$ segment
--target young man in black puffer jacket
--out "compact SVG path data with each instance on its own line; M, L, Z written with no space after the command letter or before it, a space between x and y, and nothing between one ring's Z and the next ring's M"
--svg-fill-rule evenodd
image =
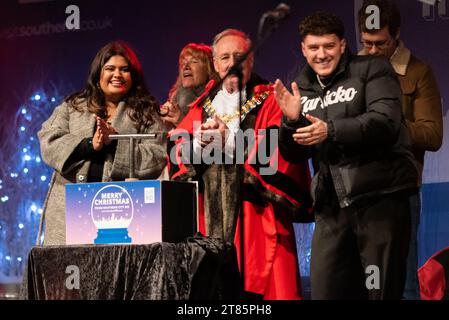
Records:
M409 138L401 111L401 92L397 78L389 62L381 58L353 56L346 47L343 24L339 18L330 13L318 12L304 19L300 25L302 51L308 63L292 86L293 94L288 91L279 79L275 83L275 92L277 100L284 114L280 131L280 149L283 156L290 161L300 161L311 157L314 165L315 174L312 184L316 223L312 244L311 275L312 299L401 299L403 291L410 232L409 191L416 186L417 169L410 147Z

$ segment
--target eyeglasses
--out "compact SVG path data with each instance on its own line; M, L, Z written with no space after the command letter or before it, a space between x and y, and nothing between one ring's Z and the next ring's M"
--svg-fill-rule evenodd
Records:
M371 49L374 45L375 46L380 49L383 49L387 47L391 41L391 38L387 39L389 40L370 41L366 40L361 40L361 42L365 48Z

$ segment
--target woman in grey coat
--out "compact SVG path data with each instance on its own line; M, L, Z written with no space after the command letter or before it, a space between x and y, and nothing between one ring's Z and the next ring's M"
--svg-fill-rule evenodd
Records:
M55 170L51 180L50 187L44 207L45 227L44 245L56 245L65 244L65 184L124 180L129 175L129 143L125 140L109 140L109 134L157 133L157 139L140 140L135 147L135 177L142 179L157 179L166 165L165 134L159 115L159 104L146 88L141 65L134 52L124 42L112 42L103 47L93 60L85 89L69 96L64 101L43 124L38 134L43 160Z

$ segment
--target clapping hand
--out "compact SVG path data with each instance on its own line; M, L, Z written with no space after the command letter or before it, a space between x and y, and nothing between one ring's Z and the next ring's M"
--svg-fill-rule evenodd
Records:
M298 119L300 115L301 109L301 103L300 98L301 98L297 84L294 82L292 82L291 86L293 94L290 93L284 85L281 80L277 79L274 85L274 94L275 98L283 113L289 120L294 121Z
M227 125L215 114L214 119L202 124L199 129L194 133L199 143L203 148L209 144L217 138L220 137L222 146L224 145L225 141Z
M306 119L310 121L312 124L308 126L297 129L295 134L293 134L293 138L296 143L307 146L311 145L315 145L320 143L327 139L328 135L328 128L327 123L318 118L314 117L310 115L306 115Z
M160 109L162 114L165 114L161 116L164 123L168 123L175 127L179 124L180 119L181 115L181 111L178 105L170 102L171 101L168 101L162 105Z
M96 131L92 140L92 142L94 150L98 151L102 149L104 144L105 145L109 145L111 142L110 138L109 140L109 135L114 134L118 133L117 132L111 125L106 122L101 118L97 116L96 115L97 126Z

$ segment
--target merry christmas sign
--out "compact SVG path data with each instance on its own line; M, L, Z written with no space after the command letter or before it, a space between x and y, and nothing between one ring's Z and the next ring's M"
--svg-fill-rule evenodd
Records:
M143 181L98 183L66 184L66 244L113 244L117 243L146 244L162 241L161 187L161 180L147 180Z

